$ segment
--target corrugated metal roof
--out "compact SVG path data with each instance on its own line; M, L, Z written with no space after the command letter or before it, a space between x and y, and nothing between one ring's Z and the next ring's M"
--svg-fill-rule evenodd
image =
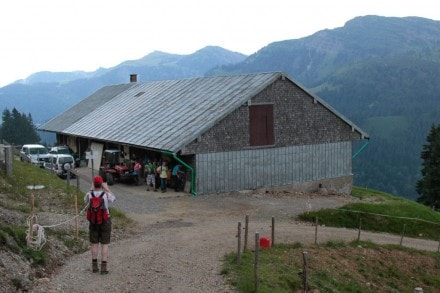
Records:
M148 148L165 150L176 152L212 127L218 122L283 75L279 72L266 73L160 81L146 82L104 87L81 102L42 126L38 129L107 141L111 141ZM340 117L355 127L351 122L342 116Z
M105 103L127 89L133 85L131 84L122 84L120 85L116 85L106 86L97 91L93 94L72 107L39 127L39 129L55 132L64 133L66 128L72 125L80 119L88 114L101 104Z

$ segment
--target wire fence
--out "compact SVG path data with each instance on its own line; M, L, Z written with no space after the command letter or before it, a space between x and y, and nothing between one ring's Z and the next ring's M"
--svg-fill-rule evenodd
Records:
M271 247L278 243L302 242L316 244L334 240L353 241L370 241L380 244L394 244L423 250L440 252L440 223L417 218L393 216L341 209L336 210L361 215L356 227L352 225L351 227L332 227L326 226L317 216L314 222L306 222L276 223L275 217L272 217L271 221L266 224L261 225L261 221L257 224L250 222L249 215L245 215L244 228L239 221L237 234L239 250L245 251L249 249L249 232L251 229L258 232L264 239L269 239ZM397 224L393 222L392 233L375 230L370 228L380 226L384 218L391 218L398 219ZM439 240L429 239L426 237L428 233L435 239L435 235ZM410 231L411 235L406 234ZM415 234L420 237L415 237Z
M38 218L34 208L34 194L32 193L30 197L30 214L27 221L26 239L28 247L32 248L36 250L40 250L46 244L45 228L52 228L64 225L74 225L75 240L79 240L79 221L78 217L86 211L87 205L85 205L79 212L78 209L77 195L75 192L73 196L74 200L74 215L66 214L67 219L61 220L61 222L54 223L50 225L40 225L38 222ZM71 184L71 178L77 178L72 182L76 182L76 188L77 192L80 192L80 185L79 176L75 172L69 171L67 174L67 178L66 182L69 187ZM29 189L35 189L35 186L28 186Z
M260 222L256 224L250 221L249 215L245 215L244 226L238 221L237 234L237 264L241 265L241 253L251 250L254 252L254 292L258 292L260 287L259 266L259 250L261 249L274 247L277 243L289 243L298 242L315 244L338 240L351 241L370 241L379 244L393 244L423 250L440 252L440 223L417 218L394 216L343 209L336 210L361 215L357 229L349 228L343 228L327 227L321 223L316 216L314 223L276 223L275 217L272 217L270 222L265 225ZM368 221L376 221L381 218L391 218L400 220L402 228L400 235L385 233L381 233L365 230L363 224L368 224ZM439 241L414 237L406 237L405 232L407 225L412 223L415 226L420 227L421 231L433 230L433 227ZM308 285L307 281L308 253L304 251L302 257L303 265L302 270L300 275L302 288L302 292L307 292ZM249 244L249 231L251 228L259 230L255 234L255 244ZM415 292L423 292L422 288L414 288ZM422 231L419 236L423 236Z

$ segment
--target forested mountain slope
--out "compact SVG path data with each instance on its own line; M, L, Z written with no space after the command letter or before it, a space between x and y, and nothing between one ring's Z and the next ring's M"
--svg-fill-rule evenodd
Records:
M411 17L405 18L391 18L375 16L356 17L343 27L332 30L324 30L305 38L271 43L239 64L217 67L208 74L225 74L280 70L284 71L329 103L335 108L370 134L371 143L354 161L355 184L368 187L411 198L416 198L415 184L420 175L421 162L419 156L431 125L440 123L440 22L427 19Z

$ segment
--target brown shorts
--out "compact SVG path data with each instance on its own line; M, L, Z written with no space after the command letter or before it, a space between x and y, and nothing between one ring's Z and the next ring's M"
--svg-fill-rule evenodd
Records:
M102 224L97 225L89 223L89 238L91 243L94 244L98 243L105 244L109 244L110 242L111 230L112 226L111 224L111 220L109 219L108 221Z

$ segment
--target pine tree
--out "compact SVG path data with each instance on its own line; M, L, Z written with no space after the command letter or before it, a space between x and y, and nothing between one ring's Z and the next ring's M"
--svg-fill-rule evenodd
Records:
M421 169L422 178L417 182L416 189L419 195L420 195L417 201L425 205L432 207L436 209L440 209L440 125L436 126L432 125L430 132L427 137L427 144L423 145L423 149L421 153L422 163L422 171Z
M41 139L38 134L30 113L27 115L21 113L15 108L11 111L6 108L3 112L2 120L3 122L0 129L0 134L1 138L6 140L10 144L20 145L28 143L39 143Z

